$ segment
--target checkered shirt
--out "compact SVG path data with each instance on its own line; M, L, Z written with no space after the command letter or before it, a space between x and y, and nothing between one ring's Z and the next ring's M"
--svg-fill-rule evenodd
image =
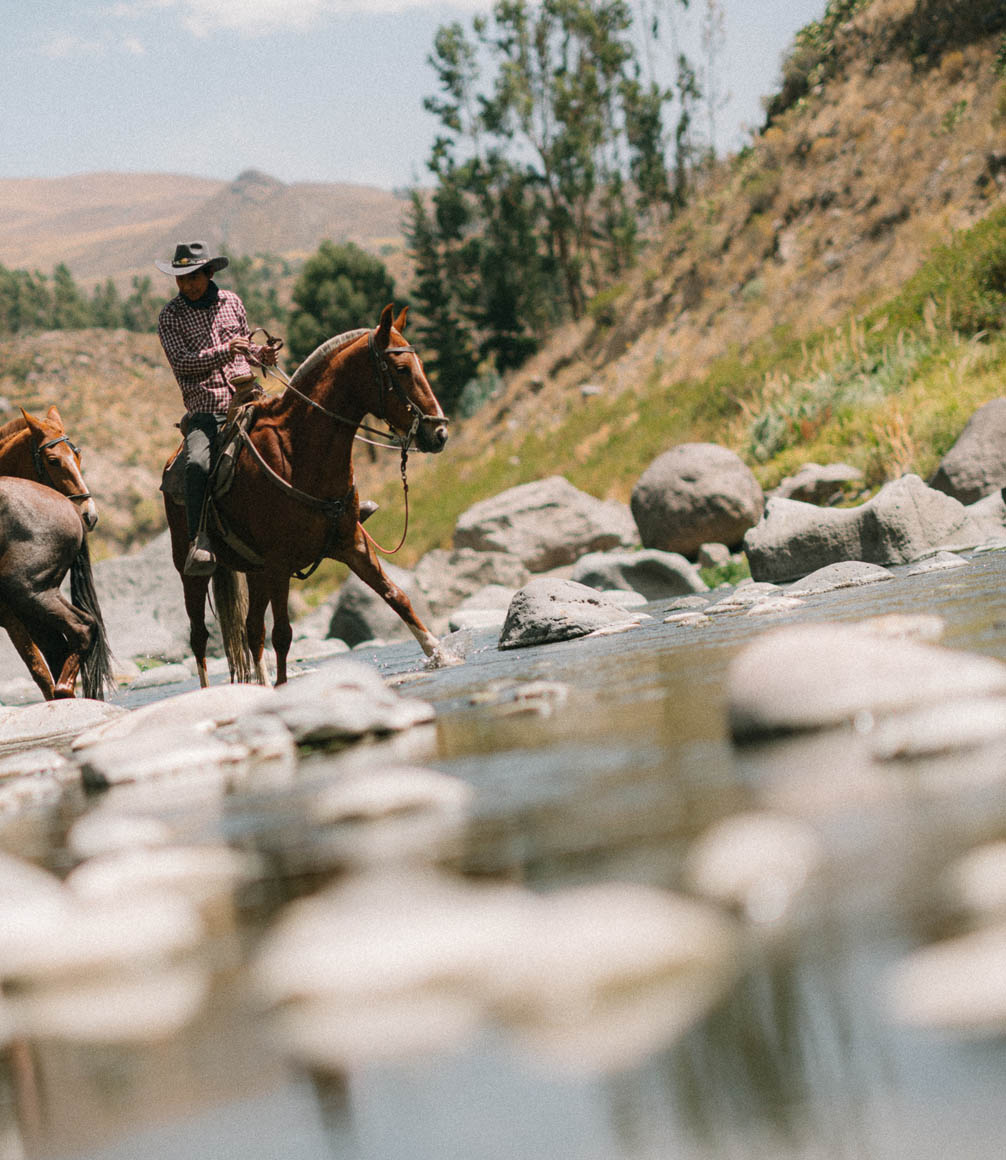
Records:
M183 401L188 412L226 413L235 390L228 381L234 377L254 372L244 354L229 352L228 343L234 337L248 335L249 329L244 306L239 296L231 291L220 289L217 302L207 309L194 307L180 293L162 308L158 321L158 333L163 349L181 390ZM263 348L253 344L252 353L259 357Z

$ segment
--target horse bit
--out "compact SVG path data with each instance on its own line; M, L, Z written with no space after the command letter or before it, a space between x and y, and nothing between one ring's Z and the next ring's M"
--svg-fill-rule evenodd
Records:
M80 450L70 439L66 434L38 445L32 441L31 446L32 456L38 481L52 486L54 482L43 460L41 453L61 443L66 443L79 462L80 458ZM87 500L92 498L89 490L75 494L64 493L69 500Z

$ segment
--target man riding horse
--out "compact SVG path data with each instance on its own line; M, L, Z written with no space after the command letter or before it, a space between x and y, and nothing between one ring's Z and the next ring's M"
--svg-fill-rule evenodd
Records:
M275 365L277 354L273 346L252 344L244 305L238 294L218 287L211 276L228 265L227 257L211 256L204 241L178 242L171 262L154 261L160 271L174 276L179 293L160 310L157 335L180 388L186 412L180 424L184 437L185 506L190 544L184 571L190 575L209 575L215 570L216 561L201 519L216 442L237 389L255 380L250 358L263 365Z

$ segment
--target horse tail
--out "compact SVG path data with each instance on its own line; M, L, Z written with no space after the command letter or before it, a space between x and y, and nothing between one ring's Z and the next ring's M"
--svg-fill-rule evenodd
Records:
M80 674L83 694L87 698L104 700L106 694L114 691L110 648L93 578L88 540L85 534L80 548L71 563L70 574L71 603L91 619L92 627L90 644L81 657Z
M247 582L243 573L236 572L218 563L212 577L213 599L232 682L249 683L253 678L253 664L246 631L246 618L248 610L248 595Z

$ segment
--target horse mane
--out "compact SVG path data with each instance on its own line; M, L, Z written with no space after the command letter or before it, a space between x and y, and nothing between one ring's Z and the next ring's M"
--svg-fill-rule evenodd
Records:
M290 380L291 384L298 385L312 373L334 353L347 346L368 332L368 328L357 328L333 337L327 340L319 346L303 361L294 373Z
M15 418L10 420L0 427L0 442L3 442L20 431L27 428L27 421L20 415Z

